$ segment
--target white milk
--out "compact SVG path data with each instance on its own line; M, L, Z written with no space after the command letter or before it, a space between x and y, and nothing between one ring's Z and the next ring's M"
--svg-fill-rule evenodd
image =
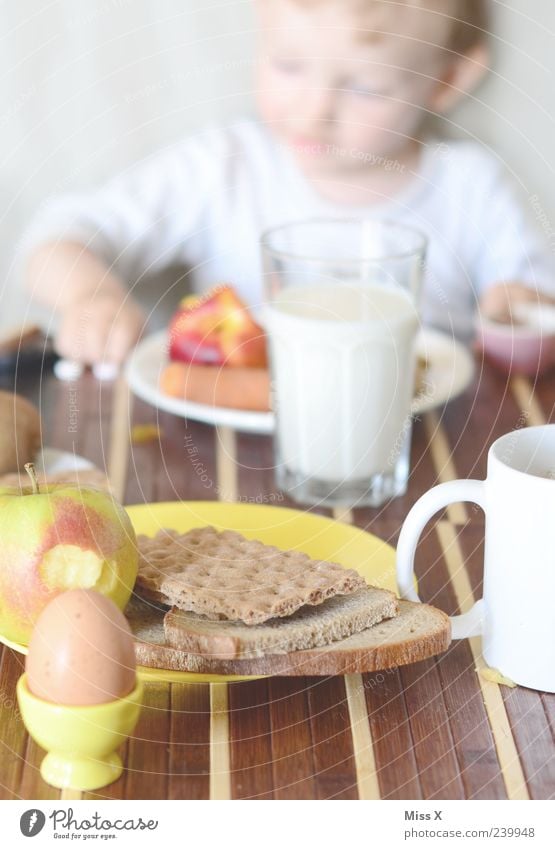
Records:
M409 295L398 289L379 286L358 286L339 284L335 286L285 288L265 310L265 325L269 334L275 407L277 414L280 459L291 472L326 481L354 481L393 470L406 430L413 390L414 360L414 342L418 324L417 310Z

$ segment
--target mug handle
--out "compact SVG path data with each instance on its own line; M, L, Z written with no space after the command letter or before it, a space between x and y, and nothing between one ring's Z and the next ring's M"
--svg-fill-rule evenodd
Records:
M401 598L417 602L421 601L414 588L414 558L417 544L425 525L436 512L454 502L467 501L476 503L485 511L485 487L483 481L473 480L456 480L439 484L428 491L416 502L408 514L403 524L398 542L396 563L398 584ZM467 613L450 617L452 628L452 639L462 639L483 634L483 599L479 599Z

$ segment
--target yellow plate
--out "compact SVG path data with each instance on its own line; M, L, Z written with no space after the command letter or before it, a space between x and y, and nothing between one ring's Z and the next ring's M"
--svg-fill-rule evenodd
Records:
M249 503L199 502L173 502L136 505L126 508L136 532L152 536L161 528L172 528L182 532L204 525L212 525L220 529L233 529L248 537L285 549L297 549L316 559L332 560L357 571L371 584L397 592L394 549L382 540L355 527L312 513L274 506ZM244 676L230 676L194 673L138 667L138 672L144 681L189 682L220 682L246 680ZM12 643L0 635L0 641L19 652L27 653L26 646Z

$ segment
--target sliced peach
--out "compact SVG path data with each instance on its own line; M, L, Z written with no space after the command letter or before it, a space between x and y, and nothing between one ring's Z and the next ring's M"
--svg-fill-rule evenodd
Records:
M263 328L253 320L246 306L230 286L220 286L206 296L195 296L184 299L169 326L170 341L169 350L170 360L202 364L254 367L264 368L267 363L266 340Z

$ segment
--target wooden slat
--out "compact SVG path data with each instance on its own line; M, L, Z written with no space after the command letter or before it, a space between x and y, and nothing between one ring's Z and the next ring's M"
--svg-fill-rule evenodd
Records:
M352 748L352 735L344 681L342 677L323 678L307 677L306 682L313 749L316 791L318 799L353 799L358 797L356 769Z
M453 452L450 446L445 432L435 411L430 411L424 418L425 426L429 441L431 455L440 482L454 480L457 476L453 460ZM446 509L447 515L450 521L456 524L463 524L469 519L465 503L457 502L449 505Z
M353 745L358 793L359 799L374 800L380 799L380 791L373 748L373 742L369 723L362 675L345 675L345 683Z
M86 373L78 382L78 402L80 410L80 452L100 469L108 473L112 420L112 412L114 408L114 401L118 392L119 381L111 382L97 382L90 373Z
M447 716L451 729L457 759L467 798L507 798L487 713L484 706L480 685L475 672L475 661L467 641L457 641L437 659L437 663ZM416 571L422 600L435 605L452 616L460 611L436 528L430 528L424 535L417 550ZM460 532L460 539L467 539L470 531L477 531L470 535L468 550L472 556L473 576L479 571L476 561L480 559L480 550L472 551L475 547L474 542L483 532L482 514L478 513L469 526Z
M392 677L383 673L364 677L378 777L383 798L425 798L443 793L461 797L477 792L483 784L493 780L493 793L503 797L503 786L497 775L495 752L473 667L473 661L467 646L465 664L468 671L457 688L461 703L467 705L465 724L456 712L451 712L445 699L436 699L433 714L423 710L416 716L405 706L406 697L413 706L415 693L404 693L407 683L404 670ZM427 531L417 551L417 569L422 597L427 601L437 604L450 612L456 612L456 600L450 588L449 580L435 533ZM400 524L377 514L371 529L392 545L396 544ZM429 671L428 691L436 690L441 695L439 671ZM467 780L469 766L477 756L480 760L480 767L476 772L476 783ZM469 726L478 729L475 752L471 751L473 741L464 739ZM400 682L392 697L387 697L395 681ZM427 695L416 692L422 704L426 703ZM418 680L416 690L422 691L423 684ZM365 512L356 510L358 520ZM418 742L414 748L413 738ZM441 790L445 783L447 791Z
M441 411L441 423L453 452L457 474L453 477L482 479L486 477L487 456L490 445L500 436L521 426L521 412L515 401L507 377L488 366L478 372L476 385L478 391L470 397L466 394L448 405Z
M511 689L511 699L507 698L508 692L505 688L501 688L510 725L512 729L531 797L540 799L549 797L554 789L550 781L551 762L555 751L555 715L550 722L550 705L555 714L555 695L536 692L526 688ZM474 594L478 599L482 594L483 548L483 528L474 520L460 537L459 541ZM531 726L542 727L547 716L547 726L550 736L542 741L542 752L539 762L535 760L536 748L535 743L521 745L523 738L515 733L520 724L523 715L527 715L526 720ZM490 784L486 791L493 792L494 788ZM534 781L529 780L533 774Z
M20 786L25 765L25 755L27 743L27 736L17 702L16 693L16 683L23 671L23 659L7 647L3 647L0 662L0 762L2 766L0 781L0 799L12 799L21 797Z
M483 696L505 784L508 799L519 799L528 798L528 793L515 742L511 734L509 722L498 685L485 681L479 675L478 680ZM459 546L455 529L452 523L464 523L462 515L457 516L447 511L449 522L441 521L436 524L436 529L442 548L445 560L460 611L465 612L475 600ZM454 479L457 475L455 467L438 431L439 422L436 415L431 413L428 425L431 434L435 431L434 441L439 437L439 450L435 449L432 442L432 453L438 476L444 480ZM480 641L476 638L468 641L478 670L483 664ZM468 515L465 509L465 521Z
M273 799L272 745L268 690L268 683L266 679L234 684L229 686L230 755L233 799Z
M379 781L381 799L421 799L422 795L406 703L401 678L398 670L394 669L362 676L373 742L374 757Z
M416 762L418 766L419 778L424 799L463 799L465 795L456 753L455 743L444 700L436 662L431 659L400 668L400 673L408 712Z
M464 798L465 794L458 754L462 743L457 737L458 725L452 723L443 691L437 659L431 659L399 669L401 693L405 706L421 797L425 799ZM416 566L420 595L424 601L437 605L449 613L456 611L456 601L435 532L425 532L417 549ZM394 787L411 781L413 775L398 758L391 763L382 759L382 751L377 750L377 759L380 781ZM483 708L475 698L478 688L475 681L469 679L464 701L468 703L469 722L475 726L485 719ZM381 686L390 686L387 676ZM383 719L384 725L388 728L387 720ZM399 798L402 794L398 793L394 797Z
M314 800L317 795L312 741L309 720L308 699L305 678L270 678L268 682L269 704L271 726L272 768L275 799Z
M88 393L84 391L84 386L82 382L68 383L60 381L49 374L41 384L39 401L42 423L42 434L45 445L78 454L83 454Z
M440 679L438 685L444 696L443 718L438 725L449 724L466 798L505 798L506 794L486 711L483 704L480 686L474 671L475 663L467 641L455 643L437 662ZM367 688L366 695L369 711L380 787L384 798L420 798L417 767L411 765L413 757L411 734L412 715L406 710L402 688L397 694L394 687L395 679L388 676L373 675L365 677ZM450 582L438 537L435 529L431 528L425 532L417 549L416 568L421 598L453 615L458 612L457 600ZM383 518L376 528L382 538L387 538L392 545L396 545L399 526ZM477 540L483 531L481 520L474 536ZM437 733L431 724L427 733L432 736ZM444 738L444 748L451 746L448 738ZM479 560L479 550L473 560Z
M129 760L129 754L130 740L128 739L119 750L120 755L124 769L122 774L119 779L111 784L93 791L82 793L81 798L89 800L106 799L118 800L126 798L126 792L127 772ZM76 795L75 798L80 798Z
M475 661L467 641L454 641L446 654L438 658L438 667L443 695L452 731L455 749L466 799L507 799L507 794L488 715L484 707L483 695L475 672Z
M287 493L277 488L275 477L275 462L273 441L272 437L267 436L242 433L236 433L235 437L237 485L241 500L274 505L296 509L302 509L306 507L295 502L289 497ZM324 507L310 507L310 511L320 515L331 516L331 510Z
M235 431L228 427L218 427L216 430L216 456L218 491L218 500L232 502L237 500L237 469L236 438Z
M60 799L65 800L79 800L84 798L83 792L71 789L64 789L60 791Z
M227 800L231 798L230 751L230 736L228 706L228 690L226 684L210 684L211 708L210 745L210 799ZM235 433L231 428L217 427L215 435L216 442L215 451L218 501L235 501L237 493L236 447Z
M137 445L131 443L128 448L127 475L122 500L124 504L133 504L150 503L156 501L156 494L157 480L160 473L160 454L158 446L149 443ZM130 426L137 424L151 424L156 426L158 418L156 409L139 399L133 396ZM120 423L122 430L124 425ZM127 433L130 439L131 433Z
M133 402L125 379L123 376L118 379L114 388L108 466L108 475L117 499L123 502L127 473L127 466L129 453L130 429L129 425Z
M545 424L546 418L539 402L536 397L530 381L526 378L522 376L516 376L511 379L511 387L512 393L519 407L524 415L524 423L528 426L535 426Z
M142 708L137 726L129 739L124 764L124 773L121 780L125 782L124 798L133 799L164 799L168 797L169 750L170 730L170 685L166 683L151 683L145 684Z
M508 799L528 799L529 795L515 742L513 738L499 685L485 680L478 674L478 680L488 715L506 788ZM442 547L446 563L461 612L466 612L475 600L463 559L456 532L452 525L446 522L438 522L436 528ZM486 666L481 654L481 642L479 638L472 638L469 642L477 670Z
M531 799L553 799L555 795L555 743L548 719L543 709L541 698L537 692L526 688L503 688L503 696L513 735L517 743L528 785Z
M266 503L275 504L282 506L294 506L292 502L288 502L286 495L277 489L274 475L275 463L272 437L268 436L244 433L236 433L237 483L241 498L254 503L263 496L267 499Z
M168 799L205 799L209 798L210 748L210 688L208 684L184 683L171 685L171 717L169 775L169 786Z
M555 744L555 694L542 693L542 701L544 708L551 732L551 736Z
M24 799L50 800L60 798L60 791L52 787L42 780L40 773L40 766L42 761L45 756L45 753L28 735L26 748L24 754L24 767L19 788L19 796Z
M552 792L549 788L555 786L555 745L554 734L545 707L551 697L546 694L541 695L531 690L519 687L514 690L503 688L501 690L508 721L516 744L527 783L527 790L532 798L539 799L552 798ZM516 428L545 425L547 419L535 390L529 379L522 376L514 376L510 382L511 391L521 413Z
M545 418L546 423L553 423L555 420L555 394L553 390L553 381L552 374L534 385L534 395L536 400L540 407Z
M161 502L168 501L217 500L217 479L214 452L215 433L213 428L201 423L189 422L170 414L162 413L157 416L156 423L160 431L159 439L153 444L134 446L134 456L140 459L141 453L150 452L153 458L154 471L154 488L152 500Z
M345 680L345 686L350 722L358 792L358 798L363 799L380 799L379 784L377 778L372 739L364 695L364 687L361 675L346 675ZM348 508L335 508L332 513L335 519L352 525L354 517L353 511Z
M217 478L215 458L215 430L208 425L192 421L186 422L179 417L163 413L138 399L133 399L132 426L150 424L159 428L160 435L151 441L137 444L131 443L124 503L128 504L183 500L217 500Z
M210 707L211 711L210 730L210 798L216 800L229 800L231 796L230 753L228 704L228 696L227 683L212 683L210 687Z
M348 524L352 524L354 520L354 513L352 509L344 507L338 507L333 509L333 518L337 521L342 522Z

